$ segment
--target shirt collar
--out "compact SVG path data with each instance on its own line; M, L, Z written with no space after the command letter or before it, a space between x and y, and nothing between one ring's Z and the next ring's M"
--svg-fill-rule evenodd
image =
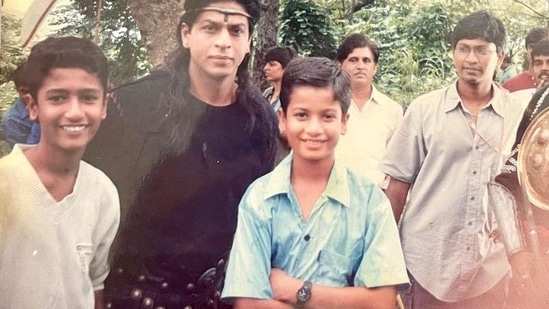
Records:
M376 87L373 84L371 85L372 89L370 101L379 104L383 101L380 98L381 93L378 91Z
M461 99L458 93L457 88L457 81L452 84L452 85L448 87L446 97L444 104L446 113L458 107L461 103ZM493 95L487 106L491 106L492 108L497 114L502 115L501 111L503 110L501 97L504 90L500 89L500 87L492 83Z
M348 208L350 205L350 195L349 186L347 178L347 171L346 167L340 164L336 161L329 177L326 189L323 194L330 198L335 200ZM293 158L293 153L291 153L272 171L270 180L266 188L264 199L267 199L280 194L289 194L291 187L290 179L291 173L291 169Z

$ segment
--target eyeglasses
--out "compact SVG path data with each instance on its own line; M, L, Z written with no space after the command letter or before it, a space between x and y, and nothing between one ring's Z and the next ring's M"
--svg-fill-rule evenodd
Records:
M495 52L495 50L493 50L487 47L476 47L472 50L477 57L484 57L489 55ZM461 45L456 47L455 52L460 55L465 56L469 55L472 49L468 46L463 46Z

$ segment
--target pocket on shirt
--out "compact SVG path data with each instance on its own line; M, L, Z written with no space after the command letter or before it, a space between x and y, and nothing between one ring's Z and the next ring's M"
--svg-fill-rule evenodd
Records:
M356 266L361 256L358 245L352 250L345 254L342 254L329 249L323 249L319 256L319 265L320 263L318 278L322 278L324 280L329 280L325 283L330 283L339 286L352 286L354 283L354 277L356 270Z
M84 273L88 273L89 271L89 266L91 262L93 251L93 244L91 243L78 243L76 247L77 252L82 272Z

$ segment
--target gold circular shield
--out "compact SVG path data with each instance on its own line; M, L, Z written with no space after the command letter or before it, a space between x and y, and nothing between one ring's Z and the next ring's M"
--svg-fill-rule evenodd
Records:
M517 165L519 180L524 187L529 200L532 204L542 209L549 210L549 108L546 108L531 121L522 138L519 152Z

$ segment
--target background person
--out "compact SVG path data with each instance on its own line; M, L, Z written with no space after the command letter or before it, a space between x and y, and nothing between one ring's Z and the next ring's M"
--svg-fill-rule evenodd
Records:
M264 91L263 95L270 103L276 112L280 107L280 102L279 98L281 86L282 77L284 69L291 60L297 56L297 52L291 47L273 47L266 52L265 59L264 73L268 81L272 83L272 86L268 88Z
M18 93L18 97L12 106L5 113L1 120L1 127L2 133L9 147L12 148L16 143L27 144L34 144L38 143L40 135L40 126L29 118L29 113L27 109L26 102L24 102L25 96L28 92L28 86L25 80L25 74L24 70L25 66L23 62L12 74L12 79Z
M372 81L376 73L379 56L379 51L375 43L369 38L359 33L347 36L338 48L336 58L342 67L351 77L351 103L349 109L350 120L347 125L347 133L342 137L336 149L336 155L341 162L345 164L355 172L366 177L372 181L379 184L384 180L384 174L378 168L390 140L403 118L402 106L377 90Z
M510 55L506 55L501 65L500 66L501 72L498 79L499 83L503 84L504 82L518 74L515 66Z
M528 89L534 89L538 88L536 80L533 74L533 65L531 57L531 52L534 46L540 41L547 38L547 30L544 28L532 28L528 33L525 39L526 58L528 65L528 69L514 77L507 80L502 86L511 92Z
M506 288L510 268L503 244L497 237L497 225L487 197L487 183L493 180L502 166L505 156L510 153L514 138L523 110L512 95L498 87L492 80L494 72L504 58L506 31L502 21L484 10L467 15L456 24L452 36L453 59L458 78L455 83L447 87L421 96L411 103L401 124L390 143L382 163L382 169L390 178L386 192L391 202L396 220L400 222L400 234L407 267L411 277L411 289L401 293L406 308L441 309L474 308L497 309L504 307L506 299Z

